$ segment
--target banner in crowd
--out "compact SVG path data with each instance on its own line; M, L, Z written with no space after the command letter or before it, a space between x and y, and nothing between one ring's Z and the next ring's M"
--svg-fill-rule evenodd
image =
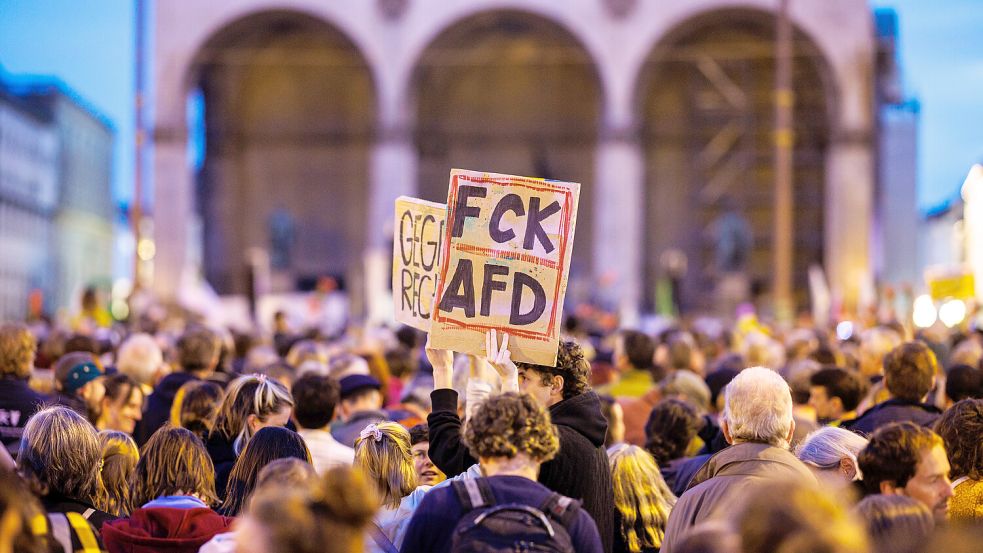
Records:
M400 196L395 203L392 287L393 288L395 321L425 331L429 331L433 302L440 263L440 246L444 234L446 205L404 196Z
M491 329L507 332L513 360L551 366L555 364L576 221L580 184L456 169L451 172L447 209L447 226L442 247L437 295L438 303L434 308L430 339L432 347L484 355L486 332Z

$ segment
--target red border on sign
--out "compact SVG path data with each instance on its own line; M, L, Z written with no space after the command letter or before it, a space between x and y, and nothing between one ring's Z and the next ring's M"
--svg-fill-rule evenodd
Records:
M448 200L448 221L453 222L455 217L457 192L459 179L483 184L506 186L518 186L540 192L563 193L564 199L563 217L561 224L560 256L555 268L557 272L557 286L555 290L548 328L545 333L524 330L510 326L506 327L474 324L441 315L440 307L434 306L434 321L442 323L448 323L463 329L483 331L507 328L510 334L521 337L546 341L553 335L556 324L558 303L563 271L565 264L571 223L572 193L569 189L554 185L547 181L517 177L500 178L455 174L452 179L450 193ZM466 249L487 254L499 254L503 257L517 259L549 267L554 261L517 252L503 251L466 244L458 244ZM436 298L442 298L451 254L451 230L449 226L444 238L441 266L441 276Z

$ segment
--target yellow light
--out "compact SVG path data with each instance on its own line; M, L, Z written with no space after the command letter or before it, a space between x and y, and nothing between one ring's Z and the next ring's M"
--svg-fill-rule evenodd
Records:
M939 318L946 327L952 327L957 325L962 322L965 318L967 311L965 303L957 299L945 301L940 307L938 311Z
M148 261L154 258L156 251L155 245L153 241L145 238L139 241L137 249L137 253L141 260Z
M916 326L920 328L927 328L933 325L937 318L937 312L931 297L926 294L917 297L913 304L913 321Z

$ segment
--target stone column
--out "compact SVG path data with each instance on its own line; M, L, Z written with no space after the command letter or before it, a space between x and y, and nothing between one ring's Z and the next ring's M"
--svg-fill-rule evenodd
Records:
M597 147L594 198L580 197L580 210L588 208L587 202L593 202L593 270L597 295L606 303L617 308L622 318L623 326L637 323L641 298L644 196L644 158L637 128L632 124L618 125L606 125L601 131Z
M388 322L392 320L391 292L389 286L391 275L390 261L393 231L394 201L400 195L415 196L417 189L418 154L408 125L391 121L382 121L378 128L370 156L367 233L364 260L364 313L369 322Z
M152 288L164 302L177 300L181 277L188 263L189 234L194 216L193 207L193 180L187 157L187 130L179 127L157 128L154 132L153 158L152 162L154 190L153 217L156 252L153 264Z
M835 132L826 156L825 250L827 274L833 296L840 299L848 310L856 309L860 303L874 300L865 296L873 289L871 253L874 219L874 162L871 144L872 136L870 131L860 130Z

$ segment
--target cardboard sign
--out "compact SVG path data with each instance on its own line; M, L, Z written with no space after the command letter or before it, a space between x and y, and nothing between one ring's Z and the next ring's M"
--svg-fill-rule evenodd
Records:
M579 196L580 184L454 169L451 173L448 198L447 227L442 248L440 277L430 336L432 347L484 355L486 331L493 328L509 333L513 360L552 366L556 361L563 302L567 285Z
M392 283L395 321L425 331L430 331L432 306L440 264L440 245L444 234L446 205L409 197L401 196L395 201L395 212Z
M925 278L932 300L941 301L948 299L969 299L975 297L975 281L973 273L966 267L940 267L936 266L925 269Z

